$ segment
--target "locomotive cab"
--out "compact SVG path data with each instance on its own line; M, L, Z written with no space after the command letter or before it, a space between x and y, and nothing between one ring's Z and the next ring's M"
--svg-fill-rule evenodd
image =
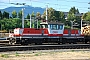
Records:
M41 24L40 22L40 27L43 28L48 28L48 23L46 22L42 22Z
M55 22L49 22L48 24L48 28L49 36L63 36L64 26L64 24L63 23Z
M55 22L42 22L44 23L40 23L40 24L42 28L47 28L48 30L48 35L51 36L62 36L63 34L64 28L64 24L63 23Z

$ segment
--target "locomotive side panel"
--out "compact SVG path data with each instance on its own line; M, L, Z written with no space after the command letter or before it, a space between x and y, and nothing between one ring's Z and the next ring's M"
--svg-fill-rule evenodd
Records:
M19 29L19 31L22 31L22 33L19 33L19 35L17 35L17 33L14 34L14 36L16 37L17 43L25 44L24 43L40 43L41 42L42 43L43 42L43 38L47 37L48 36L48 30L47 29L42 29L42 28L41 29L35 29L35 28L24 28L24 29ZM18 31L18 30L17 31Z
M85 42L84 36L82 34L81 36L81 31L79 30L71 29L73 30L69 29L65 29L63 33L63 38L65 42L73 43L80 42Z
M76 30L72 29L73 30L69 29L64 29L64 24L54 23L49 23L47 26L47 28L38 28L40 29L32 28L18 28L14 29L14 34L12 38L14 38L15 42L14 40L15 43L26 44L33 43L37 44L48 43L53 43L51 42L55 43L59 43L57 44L64 43L73 43L80 42L84 42L84 37L85 36L81 35L81 31L80 30Z

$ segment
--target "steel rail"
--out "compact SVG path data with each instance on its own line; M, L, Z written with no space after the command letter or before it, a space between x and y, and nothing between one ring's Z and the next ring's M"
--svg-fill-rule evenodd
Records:
M90 49L90 44L66 44L62 45L38 45L24 46L18 46L20 45L14 46L6 46L0 47L0 52L11 51L22 51L35 50L46 50L59 49Z

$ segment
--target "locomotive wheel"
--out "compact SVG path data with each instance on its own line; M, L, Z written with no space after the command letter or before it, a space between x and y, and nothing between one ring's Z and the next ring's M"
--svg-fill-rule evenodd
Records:
M35 45L42 45L42 43L35 43Z
M25 45L25 41L23 40L21 40L21 45Z
M24 40L22 40L21 43L21 45L28 45L28 43Z
M85 40L85 44L87 44L87 40Z
M10 46L11 45L15 45L15 39L14 38L10 38L9 41Z
M59 42L58 45L60 44Z

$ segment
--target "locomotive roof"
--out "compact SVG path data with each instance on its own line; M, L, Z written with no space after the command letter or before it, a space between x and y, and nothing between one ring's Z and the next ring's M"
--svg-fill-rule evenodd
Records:
M59 22L43 22L39 24L54 24L65 25L63 23Z
M48 24L56 24L65 25L63 23L59 22L48 22Z

